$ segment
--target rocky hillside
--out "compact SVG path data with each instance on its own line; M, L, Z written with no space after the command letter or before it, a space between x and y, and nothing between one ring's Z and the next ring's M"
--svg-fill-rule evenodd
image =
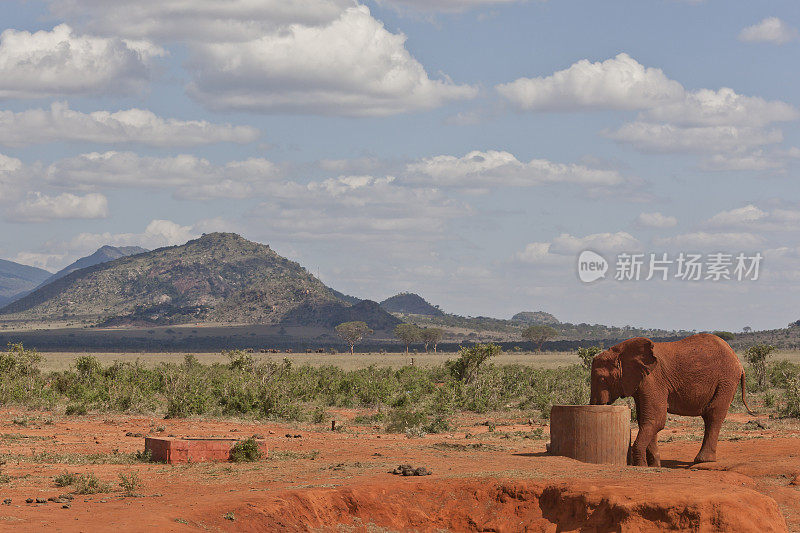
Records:
M148 252L147 249L136 246L115 247L106 245L100 248L92 254L81 258L47 278L41 285L42 286L52 282L78 270L124 257L138 254Z
M167 247L87 267L68 274L0 310L1 319L47 320L69 318L107 325L139 325L196 322L278 324L293 310L301 306L312 309L329 304L349 305L336 298L332 291L298 264L280 256L267 245L251 242L235 234L214 232L180 246ZM348 311L346 320L361 320Z
M21 295L35 288L52 274L48 271L38 268L20 264L10 261L0 259L0 306L4 305L12 301Z
M413 293L400 293L385 300L380 303L380 307L391 313L420 315L431 316L443 316L444 314L441 310L429 303L420 296Z

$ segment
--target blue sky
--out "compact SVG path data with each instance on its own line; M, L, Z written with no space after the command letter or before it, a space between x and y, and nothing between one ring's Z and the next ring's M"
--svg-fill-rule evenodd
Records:
M236 231L293 258L340 291L379 300L404 289L417 292L453 313L507 317L521 310L546 310L566 321L694 329L782 327L796 318L800 217L797 178L799 155L800 13L793 2L649 1L384 0L364 3L342 0L129 1L123 9L101 0L4 1L0 11L0 195L0 257L55 270L105 244L157 246L181 243L208 230ZM758 281L602 280L583 285L575 275L578 252L594 249L612 262L618 253L761 253L764 258Z

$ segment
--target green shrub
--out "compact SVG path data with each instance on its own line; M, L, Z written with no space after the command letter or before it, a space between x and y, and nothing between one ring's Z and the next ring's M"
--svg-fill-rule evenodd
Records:
M68 416L75 415L83 415L87 414L87 405L80 403L72 403L68 404L65 410L65 414Z
M577 355L581 360L584 367L588 370L591 370L592 362L595 356L603 351L603 348L599 346L592 346L590 347L579 347L577 351Z
M109 483L101 482L94 474L90 473L88 474L80 475L77 480L73 483L74 487L74 492L81 495L103 493L112 491Z
M64 487L72 485L77 482L81 475L77 473L71 473L67 471L62 472L64 473L54 476L54 482L57 487Z
M501 352L501 347L494 344L479 344L472 347L460 347L458 359L446 361L446 366L454 378L460 381L468 383L473 382L477 378L484 363Z
M259 447L258 443L254 437L250 437L236 443L230 450L230 460L237 463L246 462L255 462L261 459L262 453Z
M424 411L414 410L407 407L400 407L390 411L387 416L386 431L390 433L402 433L415 428L419 429L428 423L428 417Z
M136 495L137 491L141 488L142 484L136 472L131 472L128 474L121 472L118 474L119 480L119 485L126 496L132 496Z
M749 364L753 374L757 390L762 390L766 387L767 369L767 360L776 347L768 344L756 344L748 348L745 352L745 358Z
M785 406L783 410L783 415L800 419L800 378L792 378L787 384L784 393Z

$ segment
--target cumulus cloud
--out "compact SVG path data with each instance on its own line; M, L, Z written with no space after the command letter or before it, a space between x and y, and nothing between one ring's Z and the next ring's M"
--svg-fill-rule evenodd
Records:
M768 101L759 97L751 97L737 94L733 89L723 87L716 91L704 89L686 93L681 100L662 103L646 111L643 116L651 120L668 122L681 126L734 126L761 127L772 123L793 121L800 118L800 112L790 104L778 101Z
M352 176L339 177L305 183L287 182L273 188L267 201L251 212L251 217L263 217L269 221L269 227L276 237L293 242L302 240L347 242L350 246L355 242L364 242L396 254L404 250L424 248L444 237L448 221L470 213L470 207L448 198L435 188L401 186L394 177ZM396 247L397 243L404 243L403 248Z
M657 228L662 229L669 228L677 226L677 218L672 216L666 216L659 212L654 212L652 213L641 213L636 220L636 224L641 227Z
M443 186L472 187L525 186L549 183L572 183L590 186L613 186L622 184L624 180L617 171L594 169L582 165L557 163L542 159L534 159L526 163L520 162L511 152L490 150L488 151L472 151L461 157L442 155L423 159L407 166L407 173L424 176L424 180Z
M659 69L646 67L624 53L603 62L578 61L568 68L546 77L524 78L496 87L497 91L519 110L534 111L621 110L639 111L638 119L612 131L604 131L604 135L619 142L630 144L639 151L653 153L700 153L709 155L700 167L708 170L781 168L786 160L753 155L759 147L780 142L784 139L781 130L766 128L771 124L799 120L800 111L788 103L738 94L731 88L687 90L678 82L670 79Z
M533 242L526 245L524 249L515 255L516 259L524 263L535 264L546 264L553 263L557 256L550 253L551 243L545 242Z
M641 247L640 242L630 234L626 232L618 232L614 233L603 233L591 234L584 237L577 237L564 232L553 240L549 252L562 255L572 255L584 250L588 249L596 251L628 251L635 250Z
M790 26L778 17L767 17L755 25L749 26L743 29L738 36L739 40L745 42L765 42L780 45L796 40L800 37L800 34L797 29Z
M742 207L724 211L716 214L704 222L704 226L712 228L744 228L749 230L768 231L797 231L800 227L800 210L795 209L777 208L767 211L760 208L753 204L749 204Z
M52 185L92 189L100 187L131 187L174 190L175 197L197 199L222 198L247 198L271 181L279 177L280 171L275 164L265 159L255 158L242 161L232 161L222 165L213 164L206 159L184 154L170 157L142 156L132 152L109 151L102 153L94 152L60 160L49 166L45 172L45 178Z
M662 246L679 247L686 251L704 251L726 249L736 251L751 249L761 245L765 242L763 238L755 234L747 232L726 232L714 233L701 231L662 238L654 239L656 244Z
M548 77L522 78L496 87L497 91L513 105L523 110L536 111L568 111L600 109L638 110L650 108L662 102L679 99L685 92L681 84L668 78L661 69L645 67L627 54L621 53L614 58L601 62L592 63L588 60L581 60L564 70L558 71Z
M191 146L223 142L248 143L258 139L259 131L252 127L210 123L206 121L191 120L165 119L147 110L131 109L114 112L100 111L87 113L71 110L67 103L53 103L49 109L34 109L18 112L0 110L0 144L16 146L57 141L76 141L98 143L136 143L154 146Z
M382 4L398 7L408 7L422 11L461 12L470 9L486 6L498 6L503 4L507 4L521 2L526 0L377 0Z
M51 11L57 17L81 23L90 31L99 35L121 35L128 38L154 40L158 42L188 41L244 41L254 39L283 25L294 23L313 25L328 23L337 18L342 10L353 5L353 0L224 0L129 0L125 2L126 9L120 9L118 4L104 0L48 0Z
M639 151L653 153L693 153L738 152L760 146L778 143L784 139L781 130L730 126L682 127L671 124L640 122L629 122L613 132L605 132L606 136L619 142L630 144Z
M5 217L9 220L20 222L44 222L65 219L99 219L108 217L108 201L104 195L96 193L87 194L83 196L65 193L55 196L50 196L36 192L30 194L27 199L12 209Z
M346 9L330 24L315 26L292 24L278 32L270 33L246 42L222 42L196 46L190 68L195 78L188 88L189 93L205 105L214 109L304 113L355 116L382 116L434 108L452 100L474 97L478 93L474 87L453 84L449 79L438 80L430 78L423 67L404 47L406 36L388 32L382 23L373 18L365 5Z
M149 79L152 60L165 54L163 49L145 41L124 40L116 37L107 38L76 34L69 25L62 24L49 31L39 31L34 33L9 29L0 34L0 98L38 98L59 95L82 94L132 93L140 91Z
M103 245L122 246L139 246L149 249L153 249L161 247L182 244L191 239L199 237L200 233L192 226L184 226L169 220L153 219L141 233L113 233L109 232L97 233L80 233L62 245L66 250L84 253L95 250Z
M700 164L700 168L707 171L763 171L781 169L785 166L788 158L781 154L775 151L768 153L762 150L754 150L748 153L731 153L715 154L704 159Z

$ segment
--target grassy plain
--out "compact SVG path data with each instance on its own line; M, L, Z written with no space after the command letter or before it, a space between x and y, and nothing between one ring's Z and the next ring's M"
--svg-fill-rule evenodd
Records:
M286 358L296 365L308 364L314 366L333 365L346 370L355 370L372 366L398 368L411 364L412 357L415 365L426 367L439 365L450 359L454 359L457 355L451 352L407 354L400 352L383 354L377 353L357 353L353 356L348 353L326 354L286 353L266 354L256 353L252 355L257 359L281 361ZM580 362L574 352L504 352L492 361L497 364L519 364L541 368L555 368L572 365ZM105 367L116 361L134 361L138 359L149 368L163 362L181 363L186 353L133 353L91 353L90 355L97 357ZM79 356L87 354L84 352L39 352L43 357L41 368L46 371L58 371L68 369ZM228 363L229 359L220 353L203 353L191 352L202 364ZM771 361L787 360L794 363L800 363L800 350L780 350L773 353Z

